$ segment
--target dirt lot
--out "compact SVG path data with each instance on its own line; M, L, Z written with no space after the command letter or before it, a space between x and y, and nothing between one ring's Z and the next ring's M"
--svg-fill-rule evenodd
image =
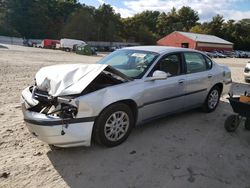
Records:
M235 187L250 187L250 132L245 131L242 125L235 133L230 134L225 131L223 125L227 116L232 113L231 108L224 96L217 110L213 113L207 114L194 110L155 121L135 129L125 143L115 148L105 148L94 144L89 148L82 147L51 151L48 145L31 136L24 124L19 102L20 92L27 86L34 82L34 76L40 67L51 64L70 63L93 63L102 57L90 57L56 51L13 46L9 46L9 49L0 48L0 127L0 187L71 187L75 188L80 187L109 187L129 188L140 187L144 188L157 187ZM249 84L244 83L243 70L247 59L216 59L217 62L230 66L234 82L233 89L235 93L242 93L249 88Z

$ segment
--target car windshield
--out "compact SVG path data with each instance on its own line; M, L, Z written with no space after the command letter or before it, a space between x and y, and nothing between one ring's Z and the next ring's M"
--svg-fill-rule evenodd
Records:
M131 78L138 79L142 77L146 72L152 64L154 61L159 55L159 54L152 52L136 50L127 50L123 49L125 50L118 50L112 53L104 58L97 63L101 64L105 64L109 65Z

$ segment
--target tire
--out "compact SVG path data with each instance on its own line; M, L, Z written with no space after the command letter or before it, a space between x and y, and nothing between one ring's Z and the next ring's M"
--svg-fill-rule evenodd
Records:
M224 128L229 132L233 132L236 131L236 130L238 127L240 123L239 117L236 115L230 115L226 120L224 124Z
M202 109L203 111L208 113L212 112L216 109L218 105L220 100L221 90L218 86L214 86L209 92L205 101L202 107Z
M131 131L134 126L134 117L130 107L125 104L121 103L116 103L106 108L99 116L96 120L95 122L93 135L96 142L102 145L109 147L113 147L118 145L125 141L128 137ZM121 117L125 121L121 122ZM123 123L124 125L121 124Z
M245 128L246 130L250 130L250 118L246 118L245 123Z

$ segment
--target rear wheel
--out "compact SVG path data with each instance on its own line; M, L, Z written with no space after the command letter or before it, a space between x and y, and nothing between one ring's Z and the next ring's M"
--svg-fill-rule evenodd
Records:
M202 108L203 110L204 111L210 113L208 112L213 112L217 107L219 103L220 98L221 90L218 86L214 86L209 92L205 102L204 103Z
M240 121L238 116L236 115L230 115L226 120L224 124L225 129L229 132L233 132L238 128Z
M250 118L246 118L245 123L245 128L246 130L250 130Z
M95 123L94 132L94 139L100 144L104 145L108 147L113 147L118 145L125 141L129 135L133 127L134 123L134 119L133 114L130 108L126 104L120 103L116 103L106 108L100 115L97 119Z

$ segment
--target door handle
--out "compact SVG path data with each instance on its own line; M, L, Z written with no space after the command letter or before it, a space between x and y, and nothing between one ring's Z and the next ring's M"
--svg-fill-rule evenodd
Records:
M179 84L183 84L185 80L184 79L180 79L178 82Z
M212 78L213 76L214 75L210 74L209 73L208 78Z

